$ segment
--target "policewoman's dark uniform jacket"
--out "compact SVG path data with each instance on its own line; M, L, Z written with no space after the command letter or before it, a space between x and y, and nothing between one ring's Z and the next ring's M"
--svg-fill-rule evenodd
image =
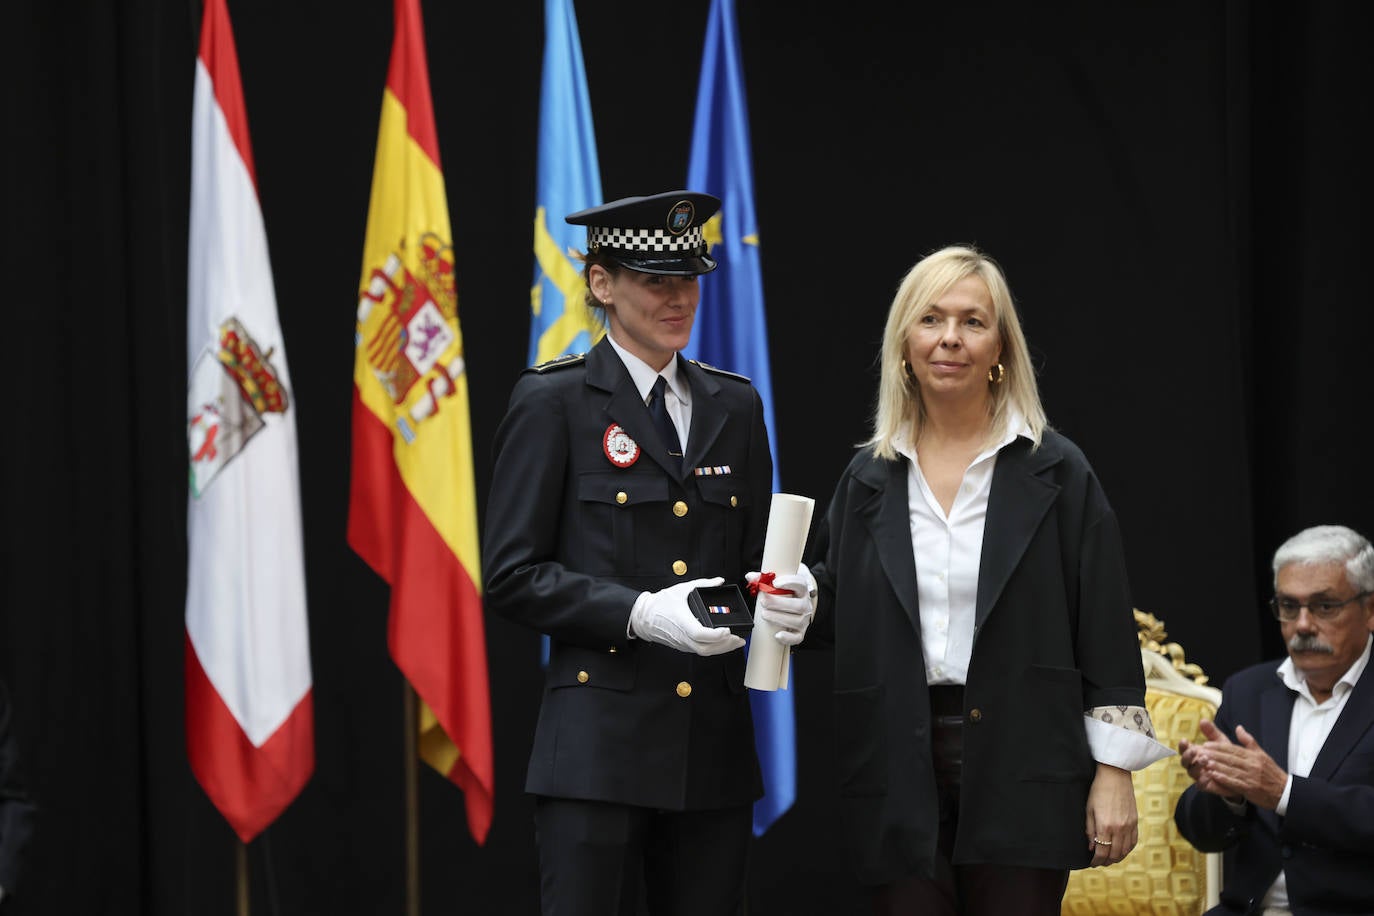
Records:
M608 340L586 354L529 369L517 381L497 437L483 548L486 603L489 609L550 635L550 658L525 790L545 796L608 801L671 810L697 810L752 803L762 794L748 698L743 683L744 651L704 658L626 636L629 612L638 595L692 579L719 576L743 587L745 573L759 568L771 494L772 467L760 398L747 379L678 358L678 372L691 388L692 418L681 471L674 470L630 375ZM611 426L620 426L642 449L634 463L622 468L607 455L606 437Z
M1249 804L1241 815L1231 811L1220 797L1189 786L1179 800L1174 816L1181 835L1202 851L1226 851L1220 902L1212 913L1259 914L1263 896L1283 868L1290 908L1294 916L1325 916L1374 913L1374 668L1365 667L1306 777L1295 776L1285 816ZM1279 766L1287 769L1291 719L1296 696L1276 674L1280 662L1272 660L1247 668L1227 679L1214 724L1234 740L1236 725L1242 725Z
M1087 742L1083 714L1090 706L1144 705L1144 680L1116 519L1086 459L1073 443L1048 429L1034 454L1029 439L1017 438L997 455L986 517L975 612L975 633L965 691L960 821L953 861L1066 869L1087 866L1086 799L1096 766ZM916 570L909 524L907 459L877 460L866 447L851 460L835 491L820 542L829 542L824 561L814 567L821 604L806 643L835 642L835 719L842 835L839 846L849 852L860 881L876 885L932 869L938 830L938 800L931 753L930 705L921 645Z

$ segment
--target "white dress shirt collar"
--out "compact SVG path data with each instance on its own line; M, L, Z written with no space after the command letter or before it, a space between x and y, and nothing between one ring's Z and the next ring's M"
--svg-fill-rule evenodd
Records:
M657 377L661 374L665 379L669 389L683 405L691 402L685 381L678 378L678 361L676 356L660 371L656 371L641 359L622 346L608 333L607 338L629 372L642 401L647 401Z
M977 456L970 466L976 465L988 457L995 454L1018 437L1032 438L1032 432L1024 417L1019 411L1012 409L1008 414L1005 434L996 442ZM899 430L892 440L894 450L914 463L917 459L915 446L911 439L911 427L908 422Z

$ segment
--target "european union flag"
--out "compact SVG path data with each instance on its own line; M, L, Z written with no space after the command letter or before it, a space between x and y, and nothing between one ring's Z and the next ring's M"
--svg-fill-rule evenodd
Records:
M720 197L723 206L704 228L713 255L722 268L701 277L701 305L696 318L693 339L683 354L750 377L761 396L774 464L774 491L780 490L770 370L751 165L749 125L733 0L713 0L709 14L686 187ZM760 835L793 804L796 796L795 730L792 697L790 691L750 691L757 747L767 792L754 808L754 834Z
M534 244L535 266L531 297L531 323L528 360L533 365L564 354L586 352L603 332L584 310L580 265L568 256L568 250L585 246L585 229L564 223L564 215L603 203L595 136L578 30L572 0L545 0L545 42L541 91Z

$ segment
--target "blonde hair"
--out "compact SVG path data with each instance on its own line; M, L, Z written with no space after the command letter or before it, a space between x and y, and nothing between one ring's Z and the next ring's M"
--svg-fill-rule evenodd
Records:
M878 458L895 459L894 438L909 424L912 443L918 439L927 412L918 385L906 376L905 349L909 329L954 285L968 276L979 276L989 290L1002 347L1001 362L1004 374L1001 384L989 383L991 399L989 443L1004 436L1010 413L1019 412L1029 428L1034 447L1038 447L1048 423L1040 399L1027 345L1008 284L997 262L971 245L954 245L937 250L918 261L903 278L888 312L880 356L880 380L872 437L864 445L872 448Z

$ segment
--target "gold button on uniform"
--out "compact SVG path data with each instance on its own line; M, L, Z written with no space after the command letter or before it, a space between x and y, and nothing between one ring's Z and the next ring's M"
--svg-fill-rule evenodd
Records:
M616 495L615 499L618 504L624 504L627 502L628 498L627 494L623 491L619 491Z
M738 500L736 496L730 496L730 505L735 508L738 504Z
M687 570L687 566L685 562L681 560L676 560L672 565L672 569L675 574L679 576L685 575Z
M981 720L982 716L981 709L975 708L969 711L969 719L975 723Z
M685 516L688 512L688 507L686 503L682 501L676 501L673 506L673 512L678 518Z
M577 675L577 679L579 683L587 683L589 680L589 674L584 670L580 670Z
M678 696L684 698L689 697L692 691L692 687L689 682L684 681L677 684L676 691Z

